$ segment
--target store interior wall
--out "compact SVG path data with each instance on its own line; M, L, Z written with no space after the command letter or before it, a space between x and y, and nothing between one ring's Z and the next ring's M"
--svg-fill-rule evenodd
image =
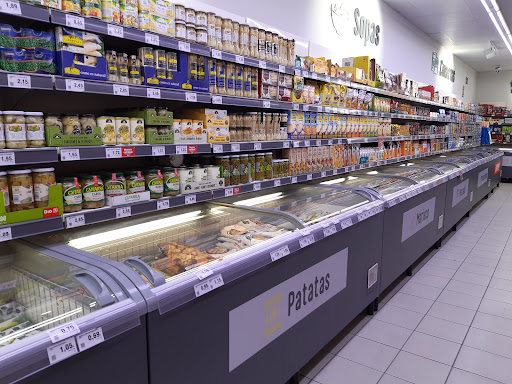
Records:
M501 71L500 73L496 73L496 71L490 71L488 72L479 72L477 76L477 87L478 89L477 102L481 104L492 104L498 106L504 106L510 109L512 108L512 71Z
M244 0L236 2L229 0L189 0L191 6L218 12L227 16L226 11L231 13L230 17L243 21L245 17L249 17L264 28L272 28L282 32L287 36L295 37L298 42L296 49L299 55L309 54L315 57L324 57L333 59L341 65L341 58L366 55L376 59L384 67L394 73L406 72L407 77L427 85L433 85L444 95L454 96L466 102L476 102L476 72L451 53L449 48L440 45L381 0L264 0L252 1ZM354 34L355 20L354 14L355 8L359 8L361 16L380 26L379 45L377 46ZM446 65L456 71L455 82L434 74L431 69L433 50ZM467 76L469 84L464 84ZM464 85L464 98L462 95Z

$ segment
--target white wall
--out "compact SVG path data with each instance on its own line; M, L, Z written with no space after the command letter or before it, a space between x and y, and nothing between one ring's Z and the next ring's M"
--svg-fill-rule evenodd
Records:
M188 0L192 7L201 3L205 7L227 11L243 17L249 17L264 26L271 26L286 35L291 34L302 37L304 41L309 41L309 55L316 57L332 58L340 64L343 57L367 55L376 59L384 67L395 73L405 72L407 77L425 84L433 85L444 95L451 95L468 102L475 102L476 72L457 58L448 50L427 36L381 0L257 0L243 0L236 2L229 0ZM354 10L357 6L360 10L361 15L381 26L380 43L377 47L368 42L365 47L362 39L354 35ZM456 71L455 83L432 73L431 68L432 51L438 52L440 60ZM331 17L331 4L342 5L341 17L335 17L336 26L341 35L336 33ZM465 95L462 99L462 85L465 86ZM469 85L465 84L465 77L469 77Z
M492 104L498 106L505 106L510 109L512 109L512 95L511 91L512 71L503 71L498 74L494 71L490 72L480 72L477 76L477 86L478 90L477 95L477 102L484 104Z

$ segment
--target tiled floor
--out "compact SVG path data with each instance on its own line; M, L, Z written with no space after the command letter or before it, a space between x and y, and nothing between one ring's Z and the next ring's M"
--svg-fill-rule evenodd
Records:
M406 278L384 299L378 312L373 316L360 316L317 355L301 372L301 384L467 384L512 384L512 184L501 184L499 189L475 209L460 228L443 242L443 246L426 257L415 270L412 278Z

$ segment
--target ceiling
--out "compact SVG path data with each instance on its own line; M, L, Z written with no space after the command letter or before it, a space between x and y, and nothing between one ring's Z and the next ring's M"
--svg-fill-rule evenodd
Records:
M426 33L433 39L452 50L456 56L478 72L485 71L493 71L498 64L505 70L512 70L512 56L506 47L500 35L492 22L480 0L383 0L421 30ZM512 0L496 0L508 25L512 30ZM498 48L497 56L488 60L483 52L491 47L490 43L491 39Z

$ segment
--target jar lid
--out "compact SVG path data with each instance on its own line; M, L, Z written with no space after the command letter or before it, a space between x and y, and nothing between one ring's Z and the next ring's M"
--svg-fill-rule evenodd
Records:
M206 31L208 29L205 27L198 27L195 29L202 30Z
M95 118L95 115L91 114L85 114L81 115L82 117Z
M0 171L0 176L4 176L8 173L2 171Z
M31 173L31 170L14 170L6 172L10 175L13 174L11 175L22 174L27 174Z
M23 111L5 111L2 113L6 114L19 115L23 115L26 113Z
M186 24L185 21L181 20L175 20L175 24Z
M25 112L25 115L34 116L41 116L44 114L41 112Z
M185 8L185 10L191 10L195 12L195 9L188 7L190 8Z
M233 155L229 157L233 158L238 158L241 156L239 155Z
M124 173L122 172L106 172L101 175L105 177L110 177L115 174L117 178L118 177L124 177Z
M195 24L186 24L186 27L189 28L195 28Z
M250 155L246 154L242 154L242 155L239 156L241 157L247 157Z
M32 169L32 172L38 173L45 172L53 172L56 170L52 167L48 167L50 168L42 168Z
M270 152L266 152L265 155L271 155L274 153Z
M206 14L211 15L215 15L213 16L217 15L213 12L209 12Z
M158 173L159 170L157 169L146 169L148 170L144 170L143 173L146 174L154 173Z
M98 177L96 178L101 179L99 175L83 175L82 174L81 179L90 180L94 179L94 177Z
M229 160L230 156L225 156L227 155L223 156L219 156L218 158L224 159L228 158Z

